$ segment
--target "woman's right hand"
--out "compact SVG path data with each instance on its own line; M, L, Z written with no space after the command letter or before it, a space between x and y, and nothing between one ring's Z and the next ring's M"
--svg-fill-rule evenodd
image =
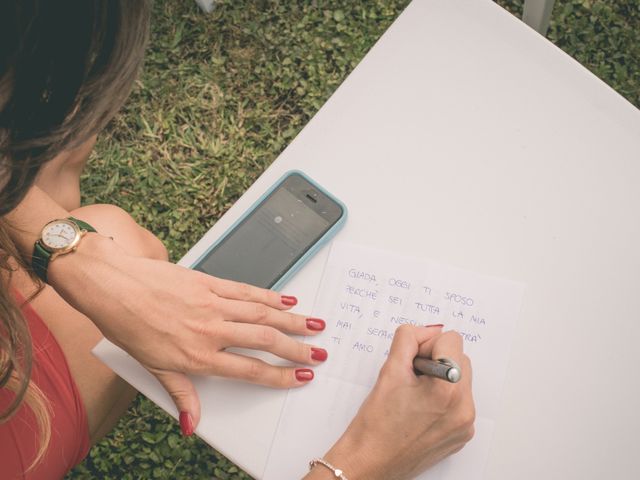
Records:
M451 331L442 334L441 327L416 327L404 325L396 330L389 356L380 373L378 381L344 434L324 458L330 463L341 469L349 480L396 480L412 478L444 458L458 451L472 438L474 431L475 410L471 388L471 366L468 357L463 354L462 340L459 334ZM415 356L430 358L451 358L462 368L462 379L456 385L430 376L415 376L412 364ZM331 478L329 470L321 466L316 466L306 480Z

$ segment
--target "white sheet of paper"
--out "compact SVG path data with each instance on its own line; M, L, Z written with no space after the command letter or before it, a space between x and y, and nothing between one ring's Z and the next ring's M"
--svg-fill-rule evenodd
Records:
M499 402L507 367L512 336L521 305L524 291L524 284L478 274L454 267L344 242L334 242L329 256L312 316L327 320L327 329L312 342L329 350L329 359L322 365L315 368L316 376L310 385L289 391L281 416L269 456L263 479L301 478L305 472L306 461L324 454L343 432L374 384L379 370L387 355L395 329L403 322L418 325L443 323L446 330L454 329L463 336L465 351L472 361L474 374L473 388L477 411L476 436L463 450L421 475L419 479L481 479L489 451L494 421L500 406Z

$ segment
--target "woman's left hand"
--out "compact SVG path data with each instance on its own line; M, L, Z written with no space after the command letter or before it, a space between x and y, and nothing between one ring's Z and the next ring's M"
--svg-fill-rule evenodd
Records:
M67 301L93 321L107 338L124 349L155 375L173 399L179 411L190 415L194 426L199 422L200 406L195 389L187 374L223 376L277 388L289 388L303 386L313 378L312 369L293 366L275 366L250 356L226 351L230 346L266 351L291 362L310 366L317 365L326 359L327 351L295 340L286 334L315 335L324 328L324 321L286 312L292 305L292 297L284 297L276 292L217 278L167 262L129 255L110 239L94 234L87 234L74 254L64 256L51 263L49 269L49 282Z

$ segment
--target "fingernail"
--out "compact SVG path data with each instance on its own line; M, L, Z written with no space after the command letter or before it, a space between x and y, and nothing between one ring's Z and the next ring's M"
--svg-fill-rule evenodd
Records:
M288 306L295 306L298 302L296 297L292 296L281 295L281 301L283 305Z
M310 369L296 369L295 372L296 380L304 382L312 380L314 378L314 374L312 370Z
M194 431L192 419L190 414L185 411L181 411L179 417L181 431L184 436L191 436Z
M306 321L307 328L310 330L316 331L320 331L324 330L326 325L324 320L319 319L315 318L307 318Z
M320 361L324 361L328 358L328 353L325 349L312 347L311 350L312 352L311 357L313 360Z
M424 325L425 328L440 327L444 327L444 324L438 323L440 324L432 324Z

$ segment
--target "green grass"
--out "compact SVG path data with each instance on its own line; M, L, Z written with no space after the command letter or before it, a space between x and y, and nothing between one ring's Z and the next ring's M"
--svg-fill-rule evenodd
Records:
M143 225L153 230L165 243L176 261L232 204L291 141L407 4L408 0L301 1L221 1L212 15L203 15L191 0L154 2L153 30L145 70L124 110L102 134L83 181L83 202L115 203L126 209ZM126 479L193 478L247 479L247 475L197 438L181 438L177 424L145 398L139 397L114 431L92 450L88 459L66 478L121 478ZM640 0L603 1L567 0L557 3L548 37L636 105L640 105ZM518 16L522 10L522 0L498 1Z

